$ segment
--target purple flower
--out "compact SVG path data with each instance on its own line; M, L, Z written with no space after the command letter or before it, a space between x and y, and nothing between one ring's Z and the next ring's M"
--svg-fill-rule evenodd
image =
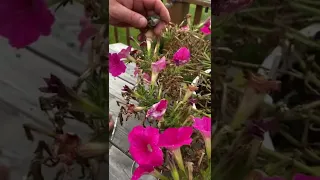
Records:
M52 26L55 20L53 15L50 10L47 6L46 1L42 0L0 0L0 35L8 39L11 46L17 48L23 48L29 45L37 40L41 35L46 36L50 35Z
M143 126L137 126L132 129L128 136L128 139L130 144L129 151L133 158L139 165L144 166L149 166L153 167L160 166L162 165L164 160L163 157L163 153L159 146L158 147L159 137L159 131L157 128L149 127L144 128Z
M122 61L121 60L120 56L116 53L110 54L109 52L109 74L110 72L112 76L116 77L120 75L126 71L126 66L124 62Z
M152 106L147 112L146 118L147 117L151 117L157 120L161 120L163 117L165 113L167 108L168 102L166 99L163 99L161 100L157 103L153 105Z
M185 47L181 47L173 56L173 60L176 65L178 66L183 65L189 62L190 61L190 57L191 57L189 49Z

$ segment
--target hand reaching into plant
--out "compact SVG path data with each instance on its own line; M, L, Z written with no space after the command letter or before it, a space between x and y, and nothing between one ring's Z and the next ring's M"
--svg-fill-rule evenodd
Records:
M146 16L150 16L156 14L160 16L161 22L156 26L154 30L155 34L160 35L165 26L165 24L170 22L170 16L168 11L164 4L159 0L109 0L109 22L111 25L125 27L134 27L140 29L146 28L147 22Z

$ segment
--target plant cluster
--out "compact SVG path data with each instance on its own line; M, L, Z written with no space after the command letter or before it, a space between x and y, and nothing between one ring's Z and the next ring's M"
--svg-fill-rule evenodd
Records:
M118 53L109 54L109 71L114 76L118 76L126 71L126 64L133 62L136 66L134 74L137 78L136 85L132 88L126 86L122 89L123 101L119 102L120 108L119 116L122 123L126 118L134 116L141 120L142 125L135 126L128 136L130 145L129 152L134 160L139 166L133 173L132 179L136 180L145 174L150 174L161 180L175 179L210 179L211 167L211 123L210 72L206 71L210 68L211 54L211 43L208 37L211 31L211 22L210 18L199 25L193 26L190 21L190 14L185 21L178 25L169 25L165 30L162 37L154 37L152 28L145 33L139 35L138 40L132 39L141 48L133 50L130 46ZM198 91L201 85L202 90Z

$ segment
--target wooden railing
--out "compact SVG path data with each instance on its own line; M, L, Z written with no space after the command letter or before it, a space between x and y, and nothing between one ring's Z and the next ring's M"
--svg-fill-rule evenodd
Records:
M211 0L167 0L167 3L172 3L173 5L170 9L169 7L169 11L171 18L171 22L174 23L178 24L182 22L186 16L188 14L189 14L191 4L196 5L196 7L193 22L194 25L199 24L201 20L203 14L202 13L204 8L205 8L207 13L209 8L211 8ZM130 45L130 28L125 28L126 30L126 42L121 42L123 43L127 43L125 44ZM115 40L118 44L119 40L119 31L117 27L113 27Z

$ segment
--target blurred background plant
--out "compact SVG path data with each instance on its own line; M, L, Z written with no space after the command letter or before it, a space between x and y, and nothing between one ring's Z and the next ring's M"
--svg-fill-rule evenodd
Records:
M320 8L318 1L308 0L279 0L231 1L238 4L237 8L224 8L223 3L230 2L221 0L219 6L213 10L217 16L213 17L212 30L212 35L215 40L213 47L213 66L212 70L214 99L212 117L215 121L215 131L213 135L213 169L212 176L216 179L226 180L237 179L262 179L268 176L280 176L286 179L298 179L294 175L299 172L316 177L320 176L318 169L320 164L318 160L320 153L319 144L319 102L320 98L319 69L319 36L320 28L319 24ZM260 174L254 178L252 174ZM307 179L312 177L303 177Z

